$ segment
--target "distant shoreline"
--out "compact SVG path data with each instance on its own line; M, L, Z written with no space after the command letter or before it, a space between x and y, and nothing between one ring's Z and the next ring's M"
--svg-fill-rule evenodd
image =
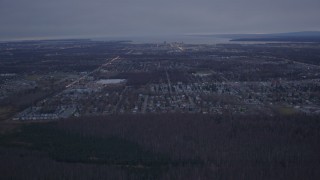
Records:
M269 38L242 38L232 39L229 41L233 42L246 41L244 42L251 41L256 41L273 42L291 42L308 43L320 43L320 38L318 37L313 37L315 38L309 37L308 38L302 37L273 37Z

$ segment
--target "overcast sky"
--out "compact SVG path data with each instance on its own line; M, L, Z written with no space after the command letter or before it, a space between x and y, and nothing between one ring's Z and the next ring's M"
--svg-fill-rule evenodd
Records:
M320 0L0 0L0 40L27 38L25 39L36 38L77 37L120 36L166 35L170 34L211 33L263 33L320 30Z

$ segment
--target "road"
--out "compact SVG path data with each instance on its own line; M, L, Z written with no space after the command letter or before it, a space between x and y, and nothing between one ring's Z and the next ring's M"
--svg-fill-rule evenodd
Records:
M71 83L67 85L66 84L66 88L70 88L71 87L75 84L79 83L81 80L85 79L89 76L96 72L100 71L102 67L103 67L107 66L111 64L115 61L121 58L118 56L114 58L104 64L103 64L96 69L81 77Z
M115 104L115 108L113 110L113 114L117 113L120 105L123 99L124 93L127 91L128 87L129 86L126 86L121 93L119 97L119 99L116 105Z
M144 113L146 113L147 106L148 104L148 100L149 96L147 95L145 95L145 99L143 103L141 112Z
M170 95L172 95L172 91L170 78L168 73L166 70L166 75L169 88Z

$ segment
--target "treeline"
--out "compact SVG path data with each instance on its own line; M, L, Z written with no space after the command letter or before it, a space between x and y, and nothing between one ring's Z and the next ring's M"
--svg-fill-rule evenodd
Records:
M319 143L320 135L320 127L319 116L296 115L292 116L247 116L183 114L166 114L160 115L150 114L148 115L118 115L94 117L86 117L50 123L33 124L22 127L17 132L10 135L5 135L0 137L1 151L0 156L5 160L1 162L0 172L7 179L32 179L39 177L46 177L62 179L87 179L91 177L98 179L232 179L306 179L318 179L320 175L320 147Z

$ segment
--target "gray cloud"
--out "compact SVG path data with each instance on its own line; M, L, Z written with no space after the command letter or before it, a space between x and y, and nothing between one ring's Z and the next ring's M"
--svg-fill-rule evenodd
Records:
M43 37L78 37L111 36L154 35L180 34L191 33L261 33L295 31L314 30L320 30L320 0L199 0L91 0L0 0L0 39L5 39Z

